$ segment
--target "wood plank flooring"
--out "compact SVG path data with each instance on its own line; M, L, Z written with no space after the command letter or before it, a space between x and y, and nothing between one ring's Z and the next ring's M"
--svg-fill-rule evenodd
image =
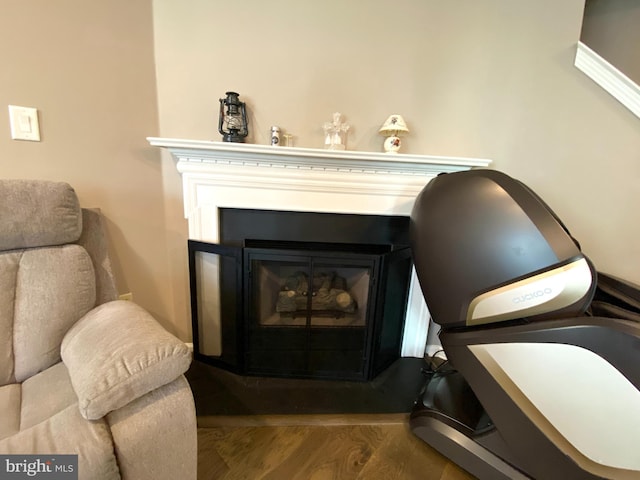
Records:
M374 416L352 417L347 421L336 417L326 418L322 416L299 416L255 417L244 425L238 417L235 424L222 420L217 427L212 424L198 428L198 480L363 480L392 479L413 480L469 480L474 478L441 455L411 433L405 417Z

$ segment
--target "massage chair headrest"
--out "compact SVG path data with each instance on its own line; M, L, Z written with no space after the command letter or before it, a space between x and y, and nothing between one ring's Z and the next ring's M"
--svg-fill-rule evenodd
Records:
M491 170L472 170L438 176L428 183L417 198L411 216L411 233L412 249L417 275L433 320L445 328L477 325L524 318L532 319L555 318L582 314L589 304L595 289L595 270L567 229L545 203L524 184L500 172Z

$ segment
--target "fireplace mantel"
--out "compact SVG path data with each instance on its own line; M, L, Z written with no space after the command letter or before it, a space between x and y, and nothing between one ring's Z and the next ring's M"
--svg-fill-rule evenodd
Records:
M262 145L149 137L147 139L151 145L169 149L177 159L194 162L233 165L269 167L273 168L308 169L319 171L343 171L354 173L421 175L433 176L443 172L451 172L486 166L491 162L489 160L454 157L432 156L409 154L391 154L374 152L342 151L292 147L275 147Z
M219 242L218 212L220 208L238 208L385 215L410 215L416 197L429 180L439 174L466 170L477 167L487 167L492 161L484 159L351 151L337 151L292 147L276 147L260 145L148 137L150 145L167 149L177 161L177 170L182 174L185 215L189 224L189 238L213 242ZM424 354L429 322L429 315L414 273L409 294L402 355L420 357Z

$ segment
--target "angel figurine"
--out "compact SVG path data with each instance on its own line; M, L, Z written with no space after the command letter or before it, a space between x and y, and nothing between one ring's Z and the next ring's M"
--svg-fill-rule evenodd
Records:
M333 150L346 150L346 139L347 133L350 127L349 125L341 121L341 114L337 112L333 114L333 122L325 122L323 127L325 136L324 144L326 149Z

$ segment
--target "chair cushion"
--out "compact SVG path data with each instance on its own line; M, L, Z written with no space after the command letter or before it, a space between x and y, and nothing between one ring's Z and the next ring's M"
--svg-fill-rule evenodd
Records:
M0 254L0 385L5 385L15 383L14 370L13 334L14 306L16 291L16 280L21 256L21 252L11 252Z
M76 405L74 404L45 420L4 439L0 440L0 451L4 454L34 454L38 455L55 454L78 454L80 478L95 480L113 480L121 478L116 460L112 438L109 428L105 420L101 420L90 422L85 420L80 414Z
M0 263L8 268L0 272L0 285L14 285L14 297L0 308L0 328L13 333L13 371L16 382L20 382L60 361L60 345L65 332L95 305L95 277L92 262L86 250L78 245L64 245L47 248L39 248L0 254ZM0 380L6 380L11 368L3 358L0 364ZM4 334L0 334L0 340L4 339Z
M67 369L63 363L59 362L53 366L31 377L21 384L22 397L20 416L20 429L23 430L31 427L57 414L71 405L77 404L78 400L70 381Z
M8 437L46 420L72 405L77 404L77 399L69 378L67 370L63 363L59 363L31 377L21 384L11 384L0 387L0 439Z
M174 380L187 370L191 362L191 353L186 345L168 332L146 311L132 302L124 301L113 301L95 308L69 330L62 342L61 353L62 359L68 369L73 387L78 397L80 411L84 417L90 420L100 418L109 412L125 405L150 391Z
M60 182L33 180L0 180L0 251L54 245L77 242L82 230L82 215L77 195L71 186L66 183Z
M10 385L0 386L0 439L10 436L18 432L20 428L21 391L20 384L8 384Z

